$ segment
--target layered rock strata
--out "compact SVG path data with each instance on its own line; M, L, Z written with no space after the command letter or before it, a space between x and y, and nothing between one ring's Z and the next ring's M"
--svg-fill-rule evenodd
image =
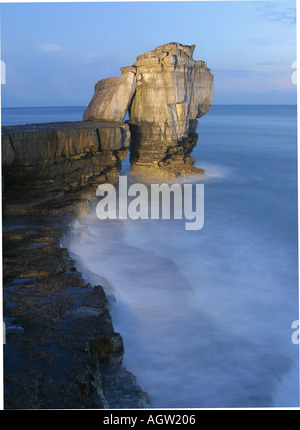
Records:
M84 119L114 118L110 111L117 109L111 106L107 107L105 87L112 100L118 100L123 109L120 117L125 115L125 106L129 106L129 124L132 137L130 158L131 162L132 172L147 175L152 173L156 175L171 176L199 173L203 171L194 167L195 160L191 157L191 153L197 142L198 138L196 131L198 123L197 119L204 115L210 108L212 104L214 85L213 75L204 61L194 61L193 56L195 45L189 46L171 42L137 57L136 62L131 66L121 68L122 78L117 78L124 84L121 97L118 84L113 88L109 79L101 81L96 85L94 96L84 115ZM100 98L98 91L102 89Z
M198 137L196 130L198 124L196 119L204 114L210 107L212 103L213 85L213 76L204 62L193 60L193 53L195 46L186 46L175 43L169 43L139 56L134 64L137 76L136 91L130 107L129 121L132 137L131 165L134 172L143 173L146 169L150 172L175 176L182 174L201 173L193 165L195 161L190 155L197 142Z
M117 182L120 173L122 160L126 158L130 144L130 133L128 124L93 122L67 122L65 123L58 123L3 127L2 134L3 197L3 205L4 215L47 214L52 214L60 208L69 208L73 202L84 201L83 195L79 198L79 192L86 192L91 185L91 193L95 195L95 185L104 182Z

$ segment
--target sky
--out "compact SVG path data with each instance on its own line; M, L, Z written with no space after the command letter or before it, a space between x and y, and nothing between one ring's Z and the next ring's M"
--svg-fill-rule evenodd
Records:
M182 1L105 2L0 3L1 19L1 59L5 64L5 84L1 85L1 102L3 107L50 106L83 106L89 103L94 91L94 85L101 79L121 75L120 67L132 65L137 56L168 42L177 42L188 45L195 44L194 59L206 61L214 76L214 104L296 104L296 86L293 80L296 64L296 0L258 0L254 1Z

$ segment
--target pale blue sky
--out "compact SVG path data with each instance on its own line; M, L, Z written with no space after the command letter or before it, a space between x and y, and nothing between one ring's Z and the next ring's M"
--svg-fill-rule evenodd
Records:
M296 35L295 14L296 0L263 1L201 1L135 2L49 3L1 4L1 39L2 59L6 65L6 84L2 86L2 107L31 106L72 106L88 104L92 96L95 83L102 78L120 75L120 67L133 64L137 56L162 44L174 41L186 44L196 44L194 59L205 60L215 76L214 104L296 104L296 87L292 82L292 65L296 58Z

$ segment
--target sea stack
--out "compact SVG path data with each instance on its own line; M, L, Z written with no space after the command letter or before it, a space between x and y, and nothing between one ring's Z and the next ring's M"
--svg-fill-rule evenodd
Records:
M104 90L107 80L100 81L95 87L95 94L83 117L84 120L97 120L116 121L117 117L111 114L111 107L107 100L108 93L111 100L119 100L121 110L118 120L122 118L127 107L129 114L128 124L130 128L131 136L130 158L132 173L144 176L154 176L171 177L203 173L202 169L196 168L191 153L196 145L198 138L196 131L198 123L197 119L204 115L210 108L212 104L214 85L213 75L204 61L194 61L193 56L195 45L188 46L175 42L171 42L137 57L135 63L131 66L121 68L122 76L119 80L123 85L109 86L109 93ZM101 112L100 118L98 112Z

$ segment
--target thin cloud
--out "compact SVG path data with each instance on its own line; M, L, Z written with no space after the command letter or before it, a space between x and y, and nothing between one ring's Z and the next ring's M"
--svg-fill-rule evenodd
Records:
M54 52L61 51L62 49L62 47L60 45L52 43L44 42L46 43L38 43L36 46L37 50L41 52Z
M262 17L266 20L272 22L282 23L282 24L291 26L296 24L296 9L292 7L288 7L281 5L272 2L267 4L258 6L257 10L261 13Z
M266 67L272 66L270 67L277 66L275 67L279 66L282 66L282 61L262 61L260 62L256 62L255 64L259 66L268 66Z

